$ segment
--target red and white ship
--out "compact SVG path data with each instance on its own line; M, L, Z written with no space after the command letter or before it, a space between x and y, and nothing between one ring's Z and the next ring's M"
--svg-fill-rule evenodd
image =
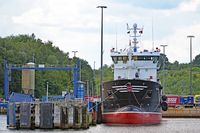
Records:
M138 51L138 47L136 46L138 42L136 37L140 37L143 32L143 29L137 27L135 23L131 29L127 24L128 33L131 39L130 40L128 49L118 51L113 48L111 51L111 56L113 61L114 67L114 80L112 81L104 82L103 87L103 97L104 101L103 104L103 108L102 119L104 123L109 125L122 124L144 125L149 124L158 124L162 121L161 106L165 110L167 110L167 105L165 101L166 99L161 100L162 87L157 79L158 61L160 55L160 51L158 49L151 51L146 50Z

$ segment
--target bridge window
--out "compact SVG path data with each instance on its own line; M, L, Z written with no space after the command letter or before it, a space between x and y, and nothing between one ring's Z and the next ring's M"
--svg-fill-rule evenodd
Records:
M158 59L158 55L157 57L152 57L153 63L157 63Z
M116 64L117 64L118 61L123 61L123 63L126 63L128 59L128 56L113 56L112 59L115 65Z
M113 56L112 59L115 65L116 63L117 65L117 57L115 56Z
M132 56L132 60L137 61L137 60L142 61L151 61L152 60L155 64L158 60L158 56Z
M122 57L123 59L123 63L126 63L128 59L128 56L124 56Z
M118 61L122 61L122 56L118 56Z
M140 61L153 61L153 63L157 63L158 61L159 56L132 56L132 60L137 61L137 60ZM112 59L115 65L116 63L117 65L118 61L123 61L123 63L127 63L128 59L128 56L112 56Z
M145 60L151 60L151 56L147 56L146 55Z
M138 60L145 60L145 56L138 56Z
M132 60L136 61L137 60L137 56L132 56Z

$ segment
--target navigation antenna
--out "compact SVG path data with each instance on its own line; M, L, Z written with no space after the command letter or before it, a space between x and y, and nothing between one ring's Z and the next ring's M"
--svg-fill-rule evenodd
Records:
M133 48L134 52L137 52L137 46L136 46L138 42L137 39L139 36L140 38L142 33L143 35L143 28L138 28L136 23L132 25L134 26L131 28L129 26L127 22L127 31L128 29L127 34L129 34L129 37L134 39L133 40L131 43L131 39L128 41L130 42L129 47L130 45L130 48L132 43L134 44ZM132 30L132 34L131 32Z
M152 16L152 50L153 52L154 50L154 21L153 20L154 20Z
M116 27L116 52L117 50L117 25Z

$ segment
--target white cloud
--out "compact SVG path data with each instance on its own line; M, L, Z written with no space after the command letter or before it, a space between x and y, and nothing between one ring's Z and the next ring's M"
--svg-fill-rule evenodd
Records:
M34 8L36 9L32 9L29 11L24 13L20 16L17 16L13 17L13 22L18 24L27 25L41 24L44 18L44 14L45 15L42 8Z
M179 5L178 10L182 12L193 12L197 10L200 3L200 1L198 0L188 0L190 1L185 1Z
M100 9L95 8L99 5L107 5L108 8L104 10L104 63L110 64L111 60L109 56L110 47L115 47L116 43L116 30L118 35L117 39L118 49L122 48L123 49L128 46L128 37L126 34L126 23L132 24L136 22L141 26L144 26L144 35L142 38L142 43L140 47L151 49L152 45L151 36L151 20L154 15L154 23L155 47L165 43L169 45L166 49L166 53L170 60L171 61L177 60L181 62L189 62L189 50L188 52L189 44L187 37L186 39L187 34L191 34L198 35L200 19L199 13L197 12L200 5L200 0L185 0L174 9L153 9L138 7L136 7L127 2L123 3L113 1L101 0L96 1L92 0L87 0L87 2L82 0L75 0L71 1L65 0L61 0L57 1L53 0L39 0L29 1L27 0L23 2L19 2L21 7L29 7L21 10L16 14L14 12L18 10L17 7L13 8L13 13L7 14L0 14L0 18L4 21L0 22L0 28L5 30L0 31L0 35L23 34L28 34L35 33L37 37L46 40L50 40L63 51L68 52L72 55L71 51L74 50L80 51L76 55L87 60L92 67L95 60L98 68L100 64ZM193 57L200 52L195 43L199 39L195 38L194 41L194 53ZM177 50L179 50L179 54L177 54Z
M190 42L188 38L186 37L189 35L196 35L196 38L193 39L193 43L192 47L193 58L200 53L200 45L198 45L198 43L200 40L199 38L197 38L199 34L200 24L195 25L187 26L175 30L174 34L171 35L167 37L160 41L163 42L167 42L165 43L169 46L167 47L166 48L166 54L170 60L170 62L174 62L176 60L182 63L188 63L190 58L189 54L190 50Z
M14 16L13 19L14 22L19 24L26 25L32 25L43 26L48 25L46 26L66 27L74 28L89 27L95 27L94 22L90 22L90 20L93 21L97 21L96 17L94 17L94 13L93 12L97 13L97 11L95 8L95 3L91 0L88 1L88 3L78 0L71 1L61 0L57 1L53 0L43 1L43 2L38 5L38 6L31 9L18 16Z
M71 1L61 0L57 1L53 0L44 1L35 7L31 8L27 11L22 13L22 14L17 16L13 16L12 19L14 23L21 26L22 30L19 30L24 32L22 29L26 29L26 34L27 32L31 33L33 32L40 38L46 40L50 40L54 42L54 45L58 46L63 51L71 53L72 50L77 50L79 51L77 55L82 58L88 60L90 64L95 60L98 59L90 55L95 55L98 53L95 49L95 47L98 51L99 40L100 40L99 36L99 32L97 33L93 33L93 30L99 30L100 24L99 26L100 14L100 10L96 9L96 3L92 0L86 1L88 2L77 0Z

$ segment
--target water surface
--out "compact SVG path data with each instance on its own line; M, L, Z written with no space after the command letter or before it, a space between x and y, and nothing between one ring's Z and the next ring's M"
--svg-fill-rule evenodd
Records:
M91 126L89 129L85 130L62 130L58 129L50 130L42 130L38 129L32 130L11 130L7 129L6 124L6 115L0 115L0 133L28 133L26 132L30 133L32 132L37 133L35 132L44 133L65 133L63 132L72 133L200 133L200 118L163 118L162 122L158 125L138 126L107 126L103 124L95 126Z

